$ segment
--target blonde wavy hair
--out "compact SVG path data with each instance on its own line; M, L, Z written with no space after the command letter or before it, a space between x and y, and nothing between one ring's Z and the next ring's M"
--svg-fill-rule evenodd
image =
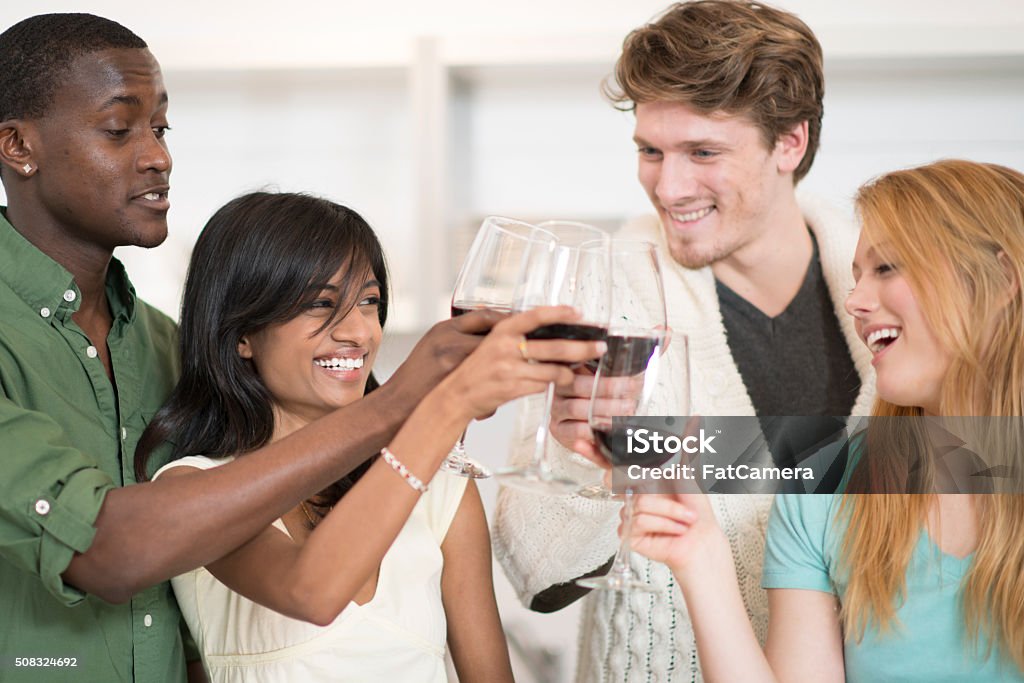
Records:
M1024 305L1020 288L1024 277L1024 174L1005 167L959 160L945 160L917 168L889 173L863 186L855 199L865 236L887 260L892 260L909 283L928 325L952 358L939 395L942 416L1017 417L1024 415ZM858 467L838 512L847 526L841 556L849 581L842 610L845 634L860 640L869 624L885 633L895 625L897 604L905 597L905 576L913 549L934 500L934 493L866 495L867 491L928 490L927 457L913 473L907 448L926 451L924 429L874 429L874 422L866 436L865 467ZM1024 494L998 493L976 496L980 537L972 564L961 585L962 607L969 637L976 646L982 634L988 640L987 657L994 648L1024 671L1024 502ZM1023 445L1017 419L1001 423L995 445L978 436L983 445L1009 457L1004 466L1017 468ZM878 398L872 411L882 425L922 414L920 407L894 405ZM987 422L954 418L962 423L975 424Z

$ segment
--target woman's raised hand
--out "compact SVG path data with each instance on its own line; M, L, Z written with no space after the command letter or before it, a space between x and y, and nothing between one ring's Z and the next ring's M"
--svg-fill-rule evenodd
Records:
M579 312L568 306L535 307L523 313L509 315L495 325L476 349L438 387L447 390L450 404L470 418L488 415L505 403L516 398L544 391L549 383L566 386L574 380L570 365L600 357L607 348L604 341L576 341L559 339L527 340L526 335L541 326L579 321Z
M728 544L718 525L708 498L704 493L670 494L636 494L631 537L632 550L653 560L664 563L682 580L685 575L694 570L705 560L717 555L723 546L728 554Z

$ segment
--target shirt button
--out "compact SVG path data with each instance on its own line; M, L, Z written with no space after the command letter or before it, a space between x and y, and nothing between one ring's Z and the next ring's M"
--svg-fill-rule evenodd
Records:
M98 354L96 347L90 345L86 350L86 355L90 358L96 358Z
M37 514L44 516L48 514L50 510L50 504L46 499L40 499L35 502L34 508Z
M64 292L63 296L64 300L70 303L74 301L76 297L76 293L72 290L69 289Z
M143 622L145 627L151 627L153 622L153 618L152 618L151 614L146 614L144 617Z
M121 427L121 438L122 440L126 440L127 434L126 428Z
M44 307L40 309L40 315L44 318L48 318L51 314L50 308Z

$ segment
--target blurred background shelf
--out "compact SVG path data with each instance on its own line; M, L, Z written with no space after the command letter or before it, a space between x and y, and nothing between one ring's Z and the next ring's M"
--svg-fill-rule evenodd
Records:
M613 54L603 62L584 59L536 63L529 52L521 63L487 60L444 62L445 44L438 38L417 38L409 65L239 69L165 69L172 100L170 141L175 159L171 240L159 251L124 254L130 268L148 275L138 285L145 295L173 315L177 308L178 284L196 234L213 210L235 194L259 188L315 192L354 207L380 232L390 259L395 290L391 331L417 333L444 315L453 278L480 218L494 213L529 218L574 218L612 226L647 210L648 203L636 181L631 113L617 111L602 99L598 84L611 72ZM902 56L859 54L827 58L828 80L821 152L802 188L844 204L862 181L883 171L947 156L965 156L1019 166L1024 165L1024 54L960 55Z

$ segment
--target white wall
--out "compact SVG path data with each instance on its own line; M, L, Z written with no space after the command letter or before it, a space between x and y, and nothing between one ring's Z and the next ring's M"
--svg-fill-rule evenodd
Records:
M599 98L598 81L609 72L624 34L663 7L662 0L524 0L514 3L480 0L274 3L180 1L158 8L124 0L97 0L91 3L38 0L31 5L7 3L0 9L0 27L44 11L89 11L120 20L146 39L163 65L171 99L169 140L174 160L170 240L156 251L121 250L141 294L174 315L190 247L206 218L234 194L264 186L316 192L357 208L378 229L389 255L396 289L392 333L380 361L386 372L400 361L429 318L440 317L455 270L480 215L499 212L526 218L577 218L611 224L648 208L636 181L631 116L614 110ZM845 204L861 181L886 170L954 155L1024 167L1024 3L1015 0L938 3L933 0L790 0L779 3L803 16L823 41L828 73L822 147L805 187ZM520 609L499 573L497 587L506 623L563 652L564 676L570 674L575 645L575 610L546 617ZM493 419L470 427L470 453L495 466L503 462L512 415L505 409ZM485 481L479 485L489 510L497 487Z
M586 43L612 51L627 31L646 20L669 4L661 0L520 0L514 3L495 0L396 0L374 3L357 0L306 0L286 4L264 0L180 0L157 7L125 0L35 0L31 3L6 3L0 10L0 25L7 26L28 15L54 11L88 11L121 21L148 40L167 67L284 66L403 63L411 56L410 38L426 34L477 43L476 52L493 54L503 48L490 44L502 36L516 38L516 52L558 50L558 46L533 44L555 35L576 49ZM957 3L928 0L860 0L851 3L832 0L784 0L774 3L798 14L839 51L901 53L940 48L955 53L1018 51L1023 18L1019 0L977 0Z

